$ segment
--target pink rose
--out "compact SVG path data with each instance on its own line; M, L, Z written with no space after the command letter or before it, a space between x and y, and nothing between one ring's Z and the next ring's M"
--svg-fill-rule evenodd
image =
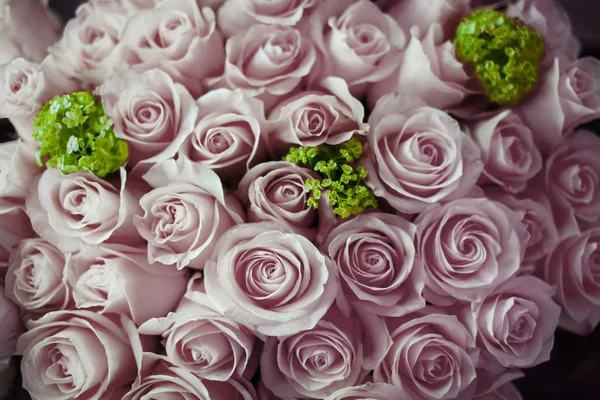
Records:
M132 221L133 215L138 208L139 195L132 190L131 186L127 187L127 177L124 167L120 171L120 182L113 183L86 172L79 172L66 175L56 169L51 168L44 171L42 175L34 181L26 205L32 225L38 235L66 251L75 251L87 245L96 245L106 242L112 242L136 245L141 242Z
M60 76L75 80L86 88L94 88L103 83L111 70L122 62L121 58L116 51L120 33L127 20L127 16L123 8L116 2L92 2L81 5L77 10L76 15L67 23L63 36L50 50L49 58L44 62L45 70L51 82L55 76Z
M519 392L516 388L512 383L507 383L487 393L474 397L474 400L523 400L523 398Z
M331 264L308 239L300 235L282 232L278 224L259 223L239 225L225 233L218 242L211 259L205 266L205 284L207 294L218 310L230 318L263 335L274 336L291 335L303 330L312 329L325 314L337 294L337 278Z
M216 27L215 11L207 7L201 8L195 0L166 0L159 3L154 9L144 10L134 14L127 22L120 35L120 40L126 63L137 70L144 70L159 68L166 72L176 82L180 83L196 96L203 92L202 79L219 75L223 72L225 55L223 39Z
M427 106L419 100L405 96L389 94L381 99L369 117L370 132L367 137L368 143L363 164L368 173L366 181L378 197L382 197L393 207L399 211L407 213L417 213L425 209L427 205L449 200L463 196L471 190L479 177L482 166L478 149L471 139L461 130L458 122L444 112Z
M24 205L29 189L29 183L26 178L26 174L22 171L17 163L13 163L14 156L0 149L0 210L7 210Z
M370 382L363 385L353 387L343 388L326 397L325 400L358 400L362 399L381 400L387 400L395 398L398 394L398 389L392 385L381 383L372 383Z
M56 16L39 0L1 0L0 5L0 65L8 63L14 59L21 57L34 62L39 62L46 56L48 47L60 37L62 28Z
M70 255L65 253L44 239L37 238L22 240L12 252L9 262L9 267L6 277L6 295L22 308L35 315L42 315L51 311L62 310L68 307L71 301L71 294L66 281L65 272L68 267Z
M129 337L137 334L131 322L123 318L120 322L94 312L78 310L79 311L59 311L48 313L38 320L27 322L28 331L20 337L17 346L17 354L22 355L21 370L23 378L23 387L35 398L52 400L121 398L118 394L127 386L131 385L136 375L136 366Z
M306 180L318 178L311 170L284 161L272 161L257 165L248 172L239 183L237 194L242 203L246 207L249 222L272 221L280 223L290 230L297 232L309 237L315 237L319 219L318 211L307 204L308 195L304 186Z
M19 307L10 300L5 294L5 287L0 283L0 342L2 345L0 348L0 360L3 360L12 356L15 351L18 337L22 334L24 330L19 313Z
M263 143L268 127L262 102L256 99L246 97L239 91L231 91L227 89L218 89L209 92L196 101L199 112L193 132L183 142L178 153L180 157L185 157L216 172L224 180L238 180L257 160L262 159Z
M517 108L517 112L520 114L527 126L531 127L534 141L542 153L546 154L560 142L562 136L567 134L578 126L600 117L600 61L594 58L585 57L568 64L556 59L552 67L542 78L539 89L524 103Z
M296 25L306 13L311 11L318 2L318 0L279 0L275 1L253 0L226 0L220 8L218 12L218 24L224 34L228 37L245 32L255 24L292 26Z
M326 238L323 247L326 253L336 263L341 280L341 289L338 296L338 303L343 311L351 307L359 307L372 314L398 317L424 307L425 303L421 295L424 285L421 269L414 267L415 255L414 242L415 226L400 216L381 213L371 213L358 216L335 227Z
M374 371L374 381L388 383L397 387L397 391L403 391L401 398L437 399L470 399L475 389L476 367L478 360L478 351L475 345L475 340L455 316L444 314L433 309L426 309L401 319L390 319L388 323L393 343L385 357Z
M140 203L143 214L134 216L134 221L140 234L148 243L148 263L158 262L167 265L176 265L178 270L188 266L197 269L203 269L206 261L215 247L216 242L226 230L237 224L242 223L244 214L240 205L233 195L225 194L220 180L214 172L184 158L164 161L151 168L144 178L154 189L141 198Z
M161 159L174 156L187 136L193 131L198 113L197 107L192 96L186 88L180 84L174 82L168 74L158 69L153 69L140 75L125 73L111 76L101 88L103 103L106 113L114 121L114 130L117 136L126 140L129 146L130 156L129 163L134 165L143 160L147 160L160 154Z
M363 122L365 113L364 106L350 94L346 82L342 79L335 77L327 77L320 84L320 90L305 91L281 102L270 112L269 119L272 124L269 135L269 146L272 152L287 152L291 146L302 146L315 147L323 144L336 145L348 140L354 135L366 135L368 131L368 125Z
M416 242L417 256L425 271L425 299L435 304L444 305L457 300L468 301L480 301L497 286L516 274L520 266L524 249L521 244L526 242L528 236L524 226L520 223L518 215L499 203L482 198L463 198L441 205L437 204L429 207L414 221L417 226Z
M547 257L543 277L551 285L557 287L556 300L562 307L563 312L559 323L560 327L581 335L590 334L600 321L600 229L594 229L583 233L570 236L561 241L551 254Z
M361 324L354 318L345 318L337 308L332 307L323 319L319 321L315 327L290 335L267 338L261 360L261 376L266 386L276 395L284 399L297 398L324 398L341 389L359 384L368 373L368 368L365 364L366 345L363 343L364 335ZM385 327L381 326L377 336L385 336Z
M470 4L471 0L435 0L427 2L416 0L403 0L399 1L381 0L376 0L405 31L409 31L412 27L417 27L422 33L435 24L439 24L443 30L443 40L452 39L459 24L461 19L470 12Z
M312 43L303 37L300 31L291 27L275 25L254 25L246 31L229 39L226 45L226 54L225 71L223 77L209 80L209 84L224 86L235 89L240 89L245 95L258 98L264 101L266 110L270 110L275 103L279 101L281 97L289 94L298 88L303 79L311 70L316 59L316 53Z
M479 147L484 165L483 176L486 180L498 185L508 192L517 193L525 190L528 181L537 175L542 170L542 156L534 144L530 128L522 122L518 115L509 110L505 110L491 117L473 124L470 129L471 136Z
M374 4L367 0L325 0L319 5L306 22L309 28L311 37L320 53L320 63L310 75L317 81L328 76L336 76L345 80L350 88L351 93L356 97L362 97L366 92L367 84L380 81L389 75L398 66L400 51L405 45L406 40L405 34L391 17L385 14Z
M505 367L529 368L549 360L554 341L554 333L557 327L561 310L559 306L552 300L554 289L540 279L530 276L525 276L511 279L497 288L481 302L472 305L473 312L477 327L477 336L479 347Z
M410 31L411 37L406 47L401 54L400 61L398 68L386 78L372 85L368 94L368 101L371 108L375 107L377 101L386 94L394 92L421 99L425 103L434 108L447 109L459 106L468 95L475 92L469 88L473 86L473 77L468 74L463 64L456 59L454 45L450 40L444 42L442 28L438 25L434 25L425 32L413 27ZM415 3L412 1L404 1L400 4Z
M565 56L574 59L579 55L581 45L573 33L571 23L567 13L558 1L554 0L519 0L509 4L506 11L507 15L518 18L537 31L545 39L545 50L546 54L542 64L546 67L550 67L556 57Z
M4 277L8 268L9 260L10 255L14 247L18 245L22 240L34 236L35 234L31 226L30 220L22 207L16 206L11 207L0 207L0 280Z
M147 251L145 247L137 248L114 244L108 244L86 248L71 257L66 273L66 278L72 290L72 294L76 307L80 309L89 309L100 314L111 313L121 315L126 315L138 325L152 318L165 316L171 311L175 309L186 288L187 282L187 276L183 273L178 273L166 275L157 273L156 268L152 268L147 261Z
M600 220L600 160L597 155L600 150L600 140L594 133L581 129L567 139L551 153L546 163L545 179L547 194L551 201L560 208L555 215L561 220L571 217L589 223L594 223Z

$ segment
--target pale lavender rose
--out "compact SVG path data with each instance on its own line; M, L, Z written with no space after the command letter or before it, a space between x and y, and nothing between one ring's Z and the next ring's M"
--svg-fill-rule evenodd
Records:
M501 204L484 198L463 198L441 205L437 204L429 207L414 221L417 226L416 243L417 257L423 266L425 275L425 299L435 304L446 305L456 301L480 301L496 287L516 274L520 266L528 235L517 214Z
M4 277L8 268L10 255L14 247L18 245L23 239L29 238L35 235L28 217L22 207L18 206L4 207L0 208L0 280Z
M27 179L26 173L20 169L20 165L17 163L13 163L14 155L5 152L3 148L0 152L0 210L6 210L20 206L24 206L29 189L29 182Z
M44 62L44 68L50 82L56 79L76 81L85 88L93 89L104 82L110 71L121 63L122 59L116 51L120 33L127 20L127 16L121 6L115 2L106 2L96 2L83 4L77 10L75 17L68 21L61 39L50 49L48 58Z
M492 182L507 191L514 194L523 191L527 186L528 181L537 175L541 170L543 166L541 154L534 144L531 129L523 123L519 116L510 110L505 110L493 116L470 125L470 134L481 151L481 155L484 165L482 178L483 183Z
M253 165L263 157L263 142L268 129L263 103L259 100L253 98L245 97L241 91L231 91L227 89L218 89L209 92L196 101L199 112L193 131L180 146L178 153L179 157L185 157L216 172L223 180L227 181L239 179Z
M515 386L511 383L507 383L491 391L481 395L475 396L473 400L523 400L523 398Z
M111 318L89 311L57 311L49 313L37 320L26 323L29 330L18 339L17 354L22 355L21 370L23 378L23 386L34 398L51 400L120 398L124 386L130 386L135 378L137 372L131 340L137 333L132 323L124 318L119 321L117 317Z
M545 57L542 63L543 67L550 67L556 57L561 57L565 56L571 59L576 59L579 54L581 49L581 45L572 30L572 26L567 13L558 1L554 0L519 0L509 4L506 10L506 14L512 17L517 17L534 29L544 38L545 44Z
M321 81L318 89L304 92L283 101L276 106L269 114L269 120L271 124L270 131L268 136L270 151L274 153L287 152L291 146L302 146L315 147L323 144L336 145L346 141L355 135L365 136L368 131L368 125L363 122L365 113L364 106L350 94L347 84L343 79L335 77L327 77Z
M158 262L166 265L176 265L177 269L188 267L202 270L217 241L225 231L235 225L243 222L244 213L242 207L234 196L224 192L220 179L214 172L184 158L169 160L156 164L143 177L154 189L141 198L140 203L143 214L134 216L134 221L140 234L148 243L148 263Z
M312 238L316 235L316 230L319 223L319 212L307 204L308 194L304 186L306 180L319 178L316 174L308 169L300 167L296 164L283 161L272 161L257 165L248 172L239 183L237 195L246 208L249 222L269 221L281 223L290 230Z
M600 139L592 131L580 130L567 138L550 155L546 162L545 179L547 195L552 203L558 208L555 212L558 224L562 226L562 221L572 219L586 223L594 223L600 220L600 160L597 155L600 150Z
M48 49L61 35L62 27L56 16L40 0L0 0L0 65L8 63L17 58L22 57L30 61L39 62L46 56Z
M560 141L563 136L569 133L578 126L600 117L600 61L594 58L587 57L568 63L556 59L550 70L545 74L541 80L539 89L525 102L516 109L525 122L532 130L534 142L543 155L549 153Z
M481 172L482 166L479 149L461 129L457 121L442 111L425 105L421 100L401 95L388 94L381 99L369 117L370 132L367 137L368 143L365 152L363 164L368 173L366 181L377 196L383 198L398 211L406 213L417 213L423 211L428 205L461 197L468 193L474 186Z
M434 0L426 2L418 0L378 0L375 2L381 6L405 31L409 31L412 27L417 27L422 33L437 23L441 26L443 34L443 40L453 39L456 29L462 18L470 12L471 8L471 0Z
M557 288L556 300L562 307L563 312L559 323L560 327L581 335L586 335L592 332L600 321L600 229L595 229L571 236L562 240L551 254L547 257L543 276L546 281Z
M228 37L238 34L243 33L253 26L258 24L292 26L296 25L306 14L311 12L319 0L278 0L274 1L256 0L226 0L218 11L218 24L223 33Z
M138 248L115 244L105 244L83 249L70 257L69 265L65 272L67 282L72 289L72 296L77 309L88 309L99 314L111 313L121 315L126 315L138 325L152 318L163 317L176 308L187 287L187 275L182 272L166 274L149 265L147 259L147 251L145 247Z
M13 250L10 257L8 270L5 284L7 296L22 308L32 315L42 315L48 312L66 309L72 304L70 289L67 283L65 273L68 268L70 255L43 239L35 238L22 240Z
M326 76L336 76L345 80L354 96L361 97L365 94L368 84L380 81L385 78L395 70L399 62L400 51L406 44L406 34L390 16L385 14L374 4L367 0L324 0L314 11L306 21L311 37L319 51L320 57L319 62L311 73L311 78L317 82Z
M158 69L154 69L141 74L125 72L112 75L101 88L102 99L106 114L113 120L115 134L128 142L130 155L129 164L133 165L156 156L160 159L164 159L174 156L187 136L192 132L198 113L198 109L193 97L183 85L174 82L168 74Z
M128 184L125 168L120 168L120 178L113 183L86 172L78 172L66 175L53 167L44 171L41 176L34 181L26 203L26 210L31 220L31 224L38 235L66 251L75 251L87 245L96 245L107 242L135 245L142 242L133 224L133 215L139 207L139 194Z
M368 102L371 108L375 107L378 100L388 93L398 93L418 98L431 107L444 110L457 107L471 94L475 93L473 76L467 73L464 65L456 59L454 46L451 40L444 41L442 29L439 25L433 25L426 31L421 31L417 28L411 28L410 33L410 39L406 48L402 51L398 68L386 78L373 84L369 89Z
M392 385L381 383L372 383L370 382L363 385L351 387L343 388L326 397L325 400L359 400L363 399L380 400L387 400L395 398L399 395L398 388Z
M223 37L217 29L215 12L207 7L200 7L195 0L166 0L160 2L155 8L135 13L127 22L120 35L120 54L124 57L123 61L135 70L141 71L155 68L159 68L169 74L174 81L183 85L197 97L203 92L202 79L220 75L223 71L225 53Z
M395 385L398 391L406 391L401 398L411 398L443 400L448 399L466 400L471 399L475 388L476 373L475 368L478 362L479 352L475 345L475 340L464 325L453 315L445 314L432 308L429 308L399 319L388 319L388 325L393 343L385 357L374 371L374 381Z
M472 304L473 315L476 321L478 343L480 348L486 352L503 366L509 368L529 368L549 360L554 341L554 333L558 325L561 309L552 299L555 292L553 288L543 281L532 276L524 276L511 279L497 288L481 302Z
M276 25L254 25L245 32L230 38L226 44L226 52L225 71L222 77L208 80L207 84L228 87L234 89L240 89L245 95L263 100L267 111L284 96L289 94L296 90L311 70L316 60L316 53L313 45L308 39L304 38L300 31L292 27Z
M18 337L24 332L24 329L19 312L19 307L8 298L5 294L5 287L0 282L0 342L2 345L0 348L0 361L11 357L15 351Z
M224 234L214 248L213 256L205 268L205 288L208 296L220 312L262 335L272 336L291 335L300 331L313 328L324 315L335 299L338 288L338 282L331 262L320 253L316 246L303 236L282 231L283 226L273 223L240 224Z
M340 276L341 288L338 297L338 305L347 315L349 308L357 307L374 314L393 317L401 316L425 307L425 301L422 297L424 283L421 269L415 263L414 235L417 227L400 216L380 213L368 213L354 218L335 227L326 238L323 247L326 253L336 264Z

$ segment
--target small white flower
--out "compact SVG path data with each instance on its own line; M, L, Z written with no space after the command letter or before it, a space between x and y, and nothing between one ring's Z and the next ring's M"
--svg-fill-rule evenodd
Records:
M71 154L78 151L79 150L78 139L76 136L71 136L68 141L67 146L67 154Z
M59 102L56 100L52 102L50 109L51 114L55 114L59 111L61 107Z

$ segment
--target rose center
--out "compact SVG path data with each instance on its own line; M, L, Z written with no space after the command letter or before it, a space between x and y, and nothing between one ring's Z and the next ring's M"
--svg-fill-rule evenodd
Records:
M14 80L11 86L11 90L13 94L17 94L20 90L28 84L28 78L26 74L22 73L18 76L18 79Z
M153 105L149 105L141 108L138 111L136 118L140 124L151 124L155 122L158 118L162 111L157 107Z
M329 353L330 352L324 351L323 350L318 352L311 357L311 363L313 368L317 371L321 371L325 370L330 366L331 362L331 357Z
M84 43L90 45L96 43L96 42L101 40L105 37L105 33L102 31L98 29L91 27L85 31Z
M231 134L220 129L214 129L209 132L206 138L206 148L213 154L220 154L224 152L229 149L232 144Z

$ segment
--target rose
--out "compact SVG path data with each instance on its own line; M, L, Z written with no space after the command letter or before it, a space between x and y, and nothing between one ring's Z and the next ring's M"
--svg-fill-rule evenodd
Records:
M188 134L192 133L198 112L197 107L192 96L185 87L175 82L162 70L154 69L140 75L127 73L114 75L101 87L102 98L106 113L114 121L114 130L117 136L126 140L129 146L130 156L129 162L135 164L139 162L161 154L161 158L171 157L176 153Z
M233 377L241 377L249 362L252 352L255 338L242 326L226 317L222 316L206 302L196 301L189 295L182 299L176 311L165 317L152 319L143 324L139 329L142 334L153 335L159 335L163 337L162 343L166 350L166 355L170 362L187 370L204 379L219 381L226 381Z
M309 237L314 237L318 223L318 212L307 204L308 195L304 187L305 181L318 177L310 170L285 161L273 161L260 164L248 171L239 184L237 194L242 203L246 207L249 221L253 222L268 221L274 221L282 224L292 231L298 232Z
M245 95L258 98L264 101L266 110L270 109L280 98L293 92L300 84L303 78L307 76L316 60L316 54L312 43L303 37L300 31L291 27L275 25L254 25L244 33L231 37L226 44L226 52L225 71L223 77L207 81L211 85L219 85L241 90Z
M207 7L200 8L195 0L166 0L161 2L153 9L140 11L129 18L120 35L125 62L135 69L144 70L159 68L169 74L173 80L185 86L196 96L202 93L202 79L222 74L225 55L223 39L217 28L215 12Z
M35 236L28 217L21 207L15 206L8 208L0 208L0 279L3 278L8 267L10 254L14 246L18 245L23 239Z
M518 107L517 111L526 123L532 130L534 142L543 154L550 152L560 141L563 135L567 134L579 125L586 123L600 116L600 65L600 61L594 58L585 57L569 63L556 59L552 67L542 78L537 91L526 101Z
M559 306L552 300L554 289L540 279L530 276L524 276L512 279L501 285L484 299L481 303L472 304L473 313L476 320L479 347L484 350L504 367L529 368L549 360L554 341L554 332L557 327L561 310Z
M421 99L425 103L433 108L444 109L454 108L460 105L468 95L474 93L470 88L473 82L473 77L468 74L463 64L456 59L454 46L451 41L444 41L442 29L439 25L434 25L426 31L422 31L417 28L413 28L409 31L411 37L406 47L401 54L398 68L386 78L372 85L368 94L368 102L372 109L378 100L386 94L394 92ZM411 1L402 3L415 3Z
M176 265L178 270L187 266L202 270L205 262L215 247L215 243L225 231L234 225L243 222L243 211L240 205L232 195L225 194L220 180L214 172L184 158L164 161L151 168L144 178L154 189L141 198L140 203L143 214L134 216L134 221L140 234L148 243L148 261L152 263L157 262L167 265Z
M49 56L44 64L45 70L48 74L51 82L56 75L76 80L86 87L94 88L103 83L111 69L119 65L122 57L116 52L120 33L127 20L127 16L122 7L115 2L104 1L84 4L77 9L75 17L68 21L61 39L50 50Z
M390 319L388 323L393 343L385 357L374 371L374 381L388 383L407 391L405 398L442 399L470 399L475 389L475 383L478 354L474 339L456 317L429 308L399 319Z
M363 385L353 387L343 388L326 397L325 400L358 400L363 399L382 400L386 400L394 398L398 395L398 388L394 387L394 386L382 383L372 383L370 382Z
M555 0L519 0L516 2L509 4L506 11L507 15L518 18L537 31L544 38L546 55L542 64L546 67L552 66L554 58L564 56L575 59L581 50L581 45L573 33L571 23L568 15L564 8Z
M528 235L517 214L500 204L483 198L463 198L441 205L437 204L429 207L414 221L417 226L416 241L417 257L423 266L425 275L425 299L435 304L444 305L457 300L468 301L480 301L497 286L506 281L516 273L520 266L524 249L520 243L527 243Z
M20 57L39 63L46 55L48 47L60 37L62 27L55 15L44 5L38 0L1 0L0 5L0 58L0 65L8 63L14 59ZM35 30L30 29L35 26Z
M543 274L545 281L557 288L555 300L562 306L563 312L559 323L560 327L581 335L590 334L600 321L600 229L593 229L582 233L569 236L561 241L546 259L545 268Z
M483 175L488 180L498 185L508 192L519 193L525 189L528 181L538 174L542 168L542 158L536 146L534 145L530 128L524 124L518 116L509 109L484 120L474 123L470 130L471 135L481 150L482 160L484 164Z
M523 400L522 396L516 388L512 383L507 383L487 393L475 397L474 400Z
M218 89L209 92L196 101L199 112L193 132L185 139L180 148L178 154L213 170L224 180L239 179L256 161L262 157L264 137L268 128L263 105L259 100L245 97L240 91L231 91L227 89Z
M375 5L367 0L325 0L318 6L307 21L310 31L310 35L320 53L320 63L310 76L317 81L328 76L336 76L345 80L350 88L351 93L356 97L361 97L365 94L367 84L380 81L389 75L398 65L400 51L404 46L406 41L404 33L393 20L390 16L386 15Z
M5 290L4 285L0 284L0 343L2 343L2 347L0 349L0 360L3 360L12 356L15 350L18 338L24 330L19 313L19 307L10 300L5 294Z
M36 238L22 240L12 251L9 261L9 267L6 276L6 293L17 305L35 315L67 308L71 299L70 291L66 281L65 274L70 256L44 239Z
M600 146L600 141L593 132L580 130L568 138L551 154L546 162L545 180L547 194L551 201L560 207L557 217L563 219L569 214L578 219L588 223L594 223L600 219L600 161L597 156Z
M341 280L341 289L338 296L338 302L343 310L351 306L359 307L377 315L398 317L426 306L421 293L424 286L421 270L413 267L415 252L413 241L416 227L402 217L390 214L372 213L358 216L335 227L328 235L323 246L325 252L336 264Z
M269 119L272 125L269 134L269 142L272 152L287 151L291 145L300 146L315 147L323 144L336 145L348 140L354 135L366 135L369 126L363 122L365 112L362 104L349 93L348 87L344 80L336 77L329 77L320 82L320 90L306 91L281 102L270 112Z
M24 206L28 191L27 184L23 171L19 171L19 165L13 163L13 156L3 150L0 150L0 210L5 210L10 209L16 206Z
M273 2L261 0L226 0L218 11L218 24L224 34L228 37L245 32L255 24L295 26L303 17L308 12L317 4L317 0L281 0Z
M267 338L261 359L261 377L265 385L276 395L282 398L323 398L341 389L358 384L367 373L363 366L363 344L361 340L360 324L342 315L336 308L332 308L324 318L312 329L287 336Z
M124 167L120 171L120 188L115 187L109 182L87 172L80 172L64 175L57 169L50 168L44 171L42 175L34 181L26 203L27 211L34 229L39 236L66 251L75 251L86 245L97 245L107 241L133 245L140 242L131 218L138 207L138 197L131 187L127 187L127 177Z
M114 244L107 244L86 248L70 257L69 266L66 270L66 278L72 290L72 294L76 307L80 309L89 309L100 314L111 313L121 315L126 315L138 325L152 318L164 316L176 307L186 288L187 276L181 273L159 275L147 262L147 252L145 247L137 248Z
M213 255L205 268L205 284L207 295L219 311L236 321L261 334L271 336L291 335L300 331L313 328L325 313L333 302L337 293L337 279L330 263L309 240L300 235L280 231L281 227L276 224L261 223L238 225L224 234L215 247Z
M20 337L17 346L17 354L22 355L21 369L23 378L23 387L35 398L52 400L77 398L82 399L121 398L117 393L125 386L131 385L136 373L136 368L129 336L136 336L135 328L131 322L123 318L120 323L95 312L78 310L76 311L58 311L49 313L35 321L29 321L27 325L28 331Z
M424 105L421 101L405 96L389 94L380 100L369 118L370 132L367 137L368 143L363 164L368 173L366 182L378 197L385 198L391 206L399 211L407 213L419 213L429 205L463 196L473 188L479 176L482 167L478 149L472 141L460 128L458 122L442 111Z

